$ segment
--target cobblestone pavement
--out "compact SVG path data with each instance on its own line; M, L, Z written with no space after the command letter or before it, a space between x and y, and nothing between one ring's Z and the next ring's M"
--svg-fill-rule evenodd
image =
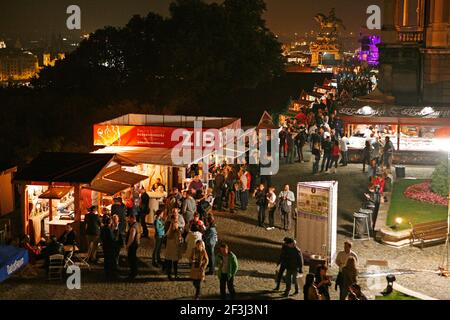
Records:
M188 269L185 263L181 268L181 279L177 281L168 281L166 276L151 266L150 258L153 241L144 238L137 255L140 257L140 275L134 283L120 282L109 283L104 281L101 266L94 266L91 271L82 269L82 290L68 290L64 282L48 282L43 275L36 279L28 279L13 277L0 285L0 299L117 299L121 300L134 299L191 299L194 293L193 285L188 278ZM278 229L270 232L256 226L256 209L252 203L247 212L239 212L235 214L223 213L217 214L219 239L228 243L239 258L240 270L236 279L236 289L238 293L237 299L281 299L281 292L273 292L274 282L275 262L278 258L281 240L288 234ZM353 211L359 208L366 183L366 177L361 171L361 166L353 165L339 169L337 174L322 174L314 176L310 175L311 163L283 165L278 175L273 179L278 188L285 182L294 186L300 181L331 180L339 180L338 227L338 249L342 248L343 241L351 237ZM415 269L435 271L441 260L442 245L421 249L408 247L401 249L391 248L372 241L354 242L354 250L359 254L361 272L365 271L365 261L369 259L384 260L388 261L390 269ZM398 283L412 290L440 299L450 299L450 279L442 278L431 272L420 272L412 274L396 275ZM376 278L361 278L360 282L370 297L382 290L386 283L384 276ZM204 299L218 299L218 279L214 276L207 276L202 293ZM407 167L408 175L420 174L425 175L431 173L430 168L419 168ZM337 292L332 289L332 299L337 299ZM331 274L336 275L336 268L332 267ZM303 299L300 295L291 299Z

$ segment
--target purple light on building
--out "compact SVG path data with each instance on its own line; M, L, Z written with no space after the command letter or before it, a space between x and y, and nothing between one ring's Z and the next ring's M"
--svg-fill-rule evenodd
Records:
M379 61L379 50L377 46L381 43L381 37L376 35L373 35L369 36L364 36L361 40L361 47L359 56L359 60L361 61L365 61L370 65L378 65Z

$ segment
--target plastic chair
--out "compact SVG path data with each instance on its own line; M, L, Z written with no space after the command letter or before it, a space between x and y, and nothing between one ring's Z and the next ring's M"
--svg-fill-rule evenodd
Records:
M53 280L62 280L64 267L64 255L60 254L56 254L49 257L48 278L48 280L52 281Z

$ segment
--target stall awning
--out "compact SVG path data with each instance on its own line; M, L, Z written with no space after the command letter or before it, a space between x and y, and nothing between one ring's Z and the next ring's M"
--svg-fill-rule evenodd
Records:
M102 180L96 180L93 184L89 185L83 186L83 188L88 189L99 192L109 195L114 195L124 190L129 188L129 185L128 185L121 183L108 180L100 179Z
M70 192L71 188L69 187L52 187L50 188L39 196L39 198L44 199L58 199L58 200L62 198L68 193Z
M188 163L180 164L175 162L172 157L172 149L168 148L158 148L136 147L127 147L109 146L96 151L93 153L104 153L108 154L113 153L119 154L121 157L129 159L138 164L142 164L163 165L173 167L187 167L191 164L196 163L207 157L211 156L215 152L203 152L200 157L197 154L194 150L190 150L191 154L187 153L187 159L192 160ZM237 158L243 154L237 150L224 148L224 153L228 151L229 153L233 154L233 158Z
M113 173L105 176L104 178L122 183L129 185L134 185L148 178L147 176L142 175L122 170Z
M99 154L79 153L49 152L47 153L42 153L29 164L17 173L14 178L16 182L20 181L72 183L91 183L103 169L116 158L114 154Z
M109 146L98 150L93 153L100 154L111 154L109 153L117 154L124 158L128 159L138 164L143 164L164 165L169 166L178 167L180 166L174 164L171 153L173 149L167 148L158 148L136 147Z

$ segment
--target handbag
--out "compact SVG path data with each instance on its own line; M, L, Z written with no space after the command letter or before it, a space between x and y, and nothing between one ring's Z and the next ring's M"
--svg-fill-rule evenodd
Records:
M290 207L288 204L288 200L285 199L281 199L280 202L280 209L282 214L285 214L289 212L291 208Z

